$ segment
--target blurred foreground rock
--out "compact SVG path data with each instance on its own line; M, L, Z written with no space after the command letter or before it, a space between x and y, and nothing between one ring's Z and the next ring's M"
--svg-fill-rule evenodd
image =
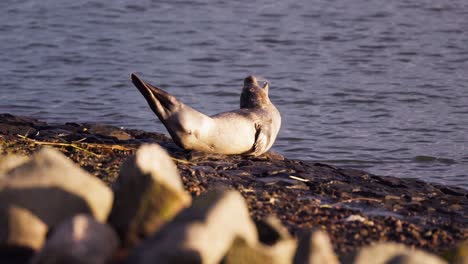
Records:
M81 214L74 217L63 222L56 227L40 252L33 259L32 264L58 264L62 263L73 264L98 264L109 263L119 245L118 237L112 228L105 224L99 222L90 216Z
M296 253L294 257L294 264L318 264L322 263L333 264L338 264L339 262L331 244L330 239L326 233L322 231L318 230L306 232L299 237L299 244Z
M255 244L258 240L255 225L249 215L245 202L241 195L237 192L233 191L216 190L203 195L195 200L190 208L185 209L175 218L151 238L146 241L138 248L134 252L127 263L139 263L143 264L150 263L203 263L210 264L219 263L236 239L244 241L244 243L251 245Z
M93 215L100 221L105 221L110 211L113 199L112 191L99 180L84 171L57 151L49 148L43 148L27 161L14 168L10 169L4 174L0 176L0 225L0 245L17 246L25 246L36 249L42 244L46 230L62 221L79 213L85 213ZM21 234L29 234L27 241Z
M133 157L129 158L123 165L120 174L113 187L115 195L115 203L109 218L109 222L117 231L127 246L131 246L158 230L160 226L169 221L182 209L190 204L192 198L185 191L177 169L167 152L158 145L142 145Z
M223 261L224 264L249 263L255 264L268 263L272 264L291 263L297 246L296 240L291 236L287 230L276 217L270 216L256 223L257 232L260 238L254 243L248 243L244 240L236 238Z
M467 240L456 247L448 251L443 254L444 259L448 260L450 262L448 263L461 264L468 264L468 240Z
M12 204L0 204L0 236L1 248L15 247L35 250L39 249L43 244L47 233L48 227L41 219L28 209Z
M446 262L440 258L434 255L418 250L411 249L405 245L393 243L378 243L378 244L362 248L356 257L354 264L366 264L370 263L379 264L445 264Z
M0 175L1 175L16 167L29 160L29 158L25 156L20 155L16 155L10 154L12 155L8 155L4 156L0 155Z

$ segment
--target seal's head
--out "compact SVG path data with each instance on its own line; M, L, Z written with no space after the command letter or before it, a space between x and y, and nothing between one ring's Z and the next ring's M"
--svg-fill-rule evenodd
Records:
M265 81L263 87L260 86L255 76L249 76L244 79L244 85L241 96L240 101L240 108L263 108L271 103L268 96L269 86L268 82Z

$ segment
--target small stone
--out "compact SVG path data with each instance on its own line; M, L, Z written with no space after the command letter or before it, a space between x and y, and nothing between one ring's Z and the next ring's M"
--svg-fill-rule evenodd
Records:
M191 207L185 209L166 225L153 237L142 243L140 247L133 251L133 255L128 259L128 263L203 263L210 264L219 263L227 252L235 240L240 240L249 245L255 244L258 240L255 225L251 219L245 202L242 196L236 191L215 190L204 194L196 199Z
M449 209L453 211L462 211L463 209L463 207L459 204L453 204L449 206Z
M438 257L420 250L415 250L408 247L402 244L387 242L389 243L380 243L370 246L365 247L360 250L357 255L354 262L356 264L365 264L369 263L382 264L442 264L447 262Z
M396 195L387 195L383 198L386 200L397 200L397 201L401 199L401 197Z
M115 127L106 125L98 124L93 124L86 128L87 132L91 134L97 134L110 137L113 137L119 140L128 140L133 138L132 136L123 130Z
M191 202L191 198L184 190L180 176L174 163L166 151L158 145L154 144L152 145L144 145L139 148L134 156L128 159L122 167L120 174L113 187L115 198L114 206L109 218L109 222L117 231L126 246L132 246L138 243L142 239L156 232L160 226L171 220L180 210L188 206Z
M32 264L62 263L75 264L101 264L108 263L117 249L118 245L118 237L112 228L106 224L100 223L88 215L80 214L61 223L55 228L44 246L33 259Z
M44 148L31 157L31 159L12 169L0 177L0 222L9 223L15 216L20 209L23 218L34 218L33 222L41 221L45 226L49 228L74 215L81 213L93 214L100 221L105 221L111 208L113 196L111 191L103 182L87 173L54 149ZM16 231L9 229L12 225L0 225L0 245L14 246L17 241L22 239L11 237L23 229L28 233L30 223L25 220L14 224ZM34 248L39 247L39 241L29 244ZM38 237L43 233L37 232ZM41 242L41 237L36 239Z
M244 240L236 239L223 260L223 264L248 263L254 264L269 263L273 264L290 263L292 262L297 244L295 239L292 238L286 229L277 218L270 216L264 220L256 223L259 236L259 241L254 244L249 244Z
M273 151L271 151L271 150L267 152L263 154L263 155L269 159L274 160L279 160L281 161L285 159L284 156L277 152Z
M307 232L303 234L299 238L299 245L296 252L294 259L294 264L318 264L322 263L333 264L338 264L339 262L337 257L333 250L330 240L329 236L324 231L316 230L311 232Z
M372 226L374 225L373 221L369 220L366 218L360 215L349 215L348 217L344 219L344 221L349 222L355 222L353 221L361 222L367 225Z

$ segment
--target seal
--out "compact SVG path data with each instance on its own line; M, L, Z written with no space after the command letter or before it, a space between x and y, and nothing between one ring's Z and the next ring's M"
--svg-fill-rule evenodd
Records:
M184 149L223 154L240 154L258 156L269 150L275 141L281 125L281 117L279 112L269 99L269 85L267 81L261 88L255 76L249 76L245 78L240 100L240 109L221 113L212 116L208 116L183 103L169 93L140 79L136 74L132 73L131 78L133 83L144 97L153 111L164 125L176 144Z

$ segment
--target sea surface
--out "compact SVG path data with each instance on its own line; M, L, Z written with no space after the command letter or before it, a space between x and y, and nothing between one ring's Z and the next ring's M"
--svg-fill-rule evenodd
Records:
M395 0L391 1L362 0L228 1L137 1L1 0L0 5L0 112L32 116L51 122L96 122L167 133L129 80L129 73L135 72L177 96L184 102L205 113L212 114L238 108L243 78L252 73L270 81L270 97L282 113L283 122L279 137L272 149L289 157L361 169L377 174L420 178L426 181L455 185L468 188L468 1Z

